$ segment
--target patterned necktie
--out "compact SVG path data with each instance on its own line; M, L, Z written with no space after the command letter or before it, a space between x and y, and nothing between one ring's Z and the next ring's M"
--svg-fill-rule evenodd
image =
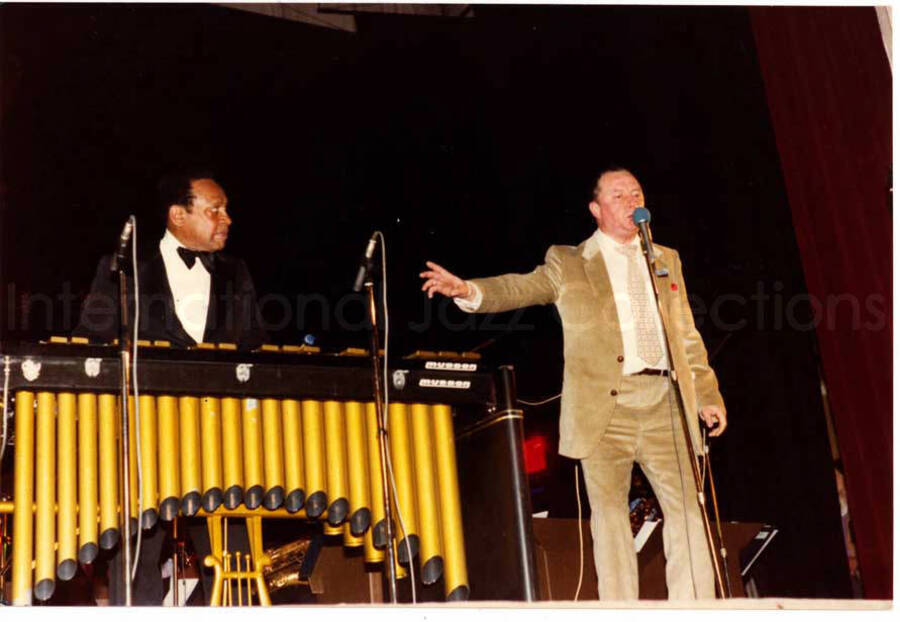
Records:
M616 245L616 250L625 256L627 263L627 289L634 321L637 345L637 353L640 359L651 366L658 363L663 353L662 348L654 319L655 307L647 290L642 271L647 269L639 264L639 253L634 245Z

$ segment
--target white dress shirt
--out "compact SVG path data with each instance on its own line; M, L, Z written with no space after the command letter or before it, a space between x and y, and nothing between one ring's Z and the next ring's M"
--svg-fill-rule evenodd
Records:
M176 315L186 332L198 343L203 341L207 319L211 281L211 276L200 260L196 260L190 270L176 250L184 245L167 229L159 245L165 267L168 281L173 296Z
M634 374L646 368L661 369L668 369L668 360L665 352L662 328L658 313L653 313L654 323L660 344L663 348L663 353L658 362L648 366L637 354L637 335L631 308L631 300L628 292L627 257L617 250L616 247L628 246L628 251L636 254L642 268L645 264L640 246L640 242L637 236L626 245L621 245L598 228L585 244L582 256L589 261L597 252L601 252L608 272L618 316L624 351L623 374ZM464 311L473 312L480 306L483 296L481 290L474 283L468 281L474 292L472 300L454 298L455 303ZM642 270L643 279L646 287L649 300L655 301L649 274Z
M609 276L617 311L624 350L623 374L633 374L646 368L661 369L668 369L661 323L658 312L652 314L659 344L664 349L660 360L649 365L638 356L636 328L631 307L631 298L628 293L628 259L618 248L624 247L638 259L648 298L655 306L655 299L649 274L644 268L645 264L638 235L625 245L620 244L598 228L585 245L582 256L589 261L597 252L601 252Z

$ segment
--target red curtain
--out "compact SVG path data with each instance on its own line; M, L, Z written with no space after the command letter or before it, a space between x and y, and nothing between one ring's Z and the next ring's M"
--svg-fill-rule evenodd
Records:
M892 334L891 73L873 7L751 7L750 14L771 117L812 307L817 319L817 335L846 477L850 514L853 523L865 597L892 599Z

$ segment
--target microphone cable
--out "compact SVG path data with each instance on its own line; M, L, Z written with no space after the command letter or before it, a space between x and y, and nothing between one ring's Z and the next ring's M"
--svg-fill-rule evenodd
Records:
M408 532L401 512L391 455L389 417L389 385L388 376L389 332L390 328L387 292L387 275L386 244L384 236L381 231L375 231L374 235L378 237L380 241L382 272L382 303L384 319L384 337L383 380L383 406L387 464L388 474L392 493L395 501L394 505L409 560L409 569L412 604L417 603L414 561ZM386 546L394 546L393 542L387 542Z
M4 356L4 379L2 401L3 399L2 412L2 435L0 435L0 473L2 473L2 461L5 454L6 445L8 434L8 412L7 408L8 402L8 392L10 373L10 356ZM2 488L2 477L0 477L0 488Z
M131 215L130 219L133 225L132 242L132 263L134 287L134 310L132 348L132 375L135 423L133 433L135 438L137 479L138 486L137 499L137 532L132 567L130 575L133 582L135 580L140 556L142 537L142 504L143 498L142 477L141 428L140 405L137 374L138 370L138 343L139 321L140 317L138 263L137 258L137 222L135 216ZM130 520L129 516L124 520ZM130 542L125 544L130 546Z
M582 519L583 513L580 493L579 480L579 467L576 462L574 473L574 479L578 513L577 523L579 538L579 576L575 594L573 600L578 601L582 585L584 573L584 546L582 524Z
M703 449L702 459L700 461L700 471L701 491L705 493L706 479L707 467L710 461L709 449L709 445L707 441L707 431L704 426L701 426L701 445Z
M529 401L522 399L517 398L517 402L530 406L540 406L548 403L560 398L562 393L558 393L558 394L542 400L535 402Z

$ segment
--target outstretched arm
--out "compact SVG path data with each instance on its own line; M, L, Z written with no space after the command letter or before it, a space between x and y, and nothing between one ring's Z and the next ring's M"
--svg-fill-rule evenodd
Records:
M474 291L470 284L451 273L438 264L430 261L426 261L426 266L430 269L422 272L418 275L425 280L422 286L422 291L426 292L428 297L432 298L435 292L451 298L462 298L470 301L474 296Z
M558 252L553 247L546 253L545 263L526 274L511 274L465 281L456 276L434 262L425 262L430 269L419 274L425 281L421 289L431 298L435 292L455 299L461 308L467 312L494 313L540 304L548 304L554 302L558 296L560 284Z

